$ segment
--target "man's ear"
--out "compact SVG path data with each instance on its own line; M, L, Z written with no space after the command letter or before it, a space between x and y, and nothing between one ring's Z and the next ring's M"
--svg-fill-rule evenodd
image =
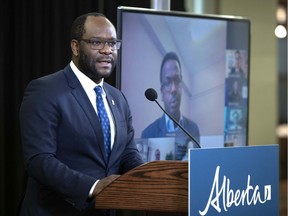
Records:
M70 44L72 52L74 56L78 56L79 54L79 44L77 40L73 39L72 39Z

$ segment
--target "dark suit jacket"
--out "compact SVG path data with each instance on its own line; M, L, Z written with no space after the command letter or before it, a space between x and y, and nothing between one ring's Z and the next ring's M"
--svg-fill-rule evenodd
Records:
M102 129L96 113L78 79L68 64L63 70L30 82L25 92L20 111L20 119L25 167L28 175L28 181L25 195L19 215L41 216L56 215L77 215L88 208L89 204L93 206L95 202L87 200L90 189L96 180L112 174L121 174L141 164L142 160L134 142L134 130L132 126L132 118L125 96L118 90L104 82L104 88L107 95L108 102L114 117L116 132L115 140L109 161L105 163Z
M155 138L162 137L171 136L169 132L167 130L165 119L165 115L162 115L162 117L157 119L152 123L146 127L143 131L141 135L141 138ZM183 117L183 122L181 126L187 130L199 143L200 135L199 129L196 123L192 121L185 117ZM175 136L178 137L187 137L184 139L188 139L188 136L180 129L176 132Z

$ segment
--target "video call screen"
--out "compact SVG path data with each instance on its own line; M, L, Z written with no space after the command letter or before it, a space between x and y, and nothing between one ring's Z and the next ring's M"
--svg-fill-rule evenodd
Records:
M154 121L163 116L163 112L155 102L147 100L144 94L147 88L154 88L158 95L157 101L164 107L160 78L160 69L162 60L167 52L175 52L180 60L182 77L180 114L191 120L198 126L200 135L199 142L202 148L232 146L248 146L248 115L249 81L250 27L250 20L240 17L208 15L198 15L181 12L124 7L118 7L117 37L122 40L121 48L118 53L117 78L117 87L123 92L127 99L132 113L135 139L145 161L158 160L184 160L186 156L189 140L187 136L178 137L176 133L168 133L159 137L141 137L143 130Z

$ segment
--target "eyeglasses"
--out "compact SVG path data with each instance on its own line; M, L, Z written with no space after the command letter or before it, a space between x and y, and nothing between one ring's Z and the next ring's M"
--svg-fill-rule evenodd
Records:
M90 39L80 39L77 41L84 41L84 42L89 44L91 48L91 49L96 50L100 50L104 48L106 44L108 45L110 49L115 50L116 50L120 49L121 45L121 41L119 40L112 40L110 41Z
M180 89L182 86L182 80L181 76L177 77L179 76L172 78L167 78L167 80L163 81L161 85L166 91L171 91L172 87L173 82L176 89Z

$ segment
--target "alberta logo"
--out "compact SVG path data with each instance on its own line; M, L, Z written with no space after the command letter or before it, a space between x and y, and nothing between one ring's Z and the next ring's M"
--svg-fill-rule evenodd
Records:
M272 190L271 185L265 185L263 189L260 188L259 185L251 185L250 181L252 176L248 175L247 178L247 183L246 188L243 189L231 188L231 180L224 175L222 183L221 184L219 174L220 170L220 166L217 166L215 173L214 179L208 200L204 209L199 211L199 215L203 216L207 215L210 207L215 209L219 213L224 210L225 212L229 211L229 208L233 206L237 207L240 206L261 205L272 199L271 196L271 192Z

